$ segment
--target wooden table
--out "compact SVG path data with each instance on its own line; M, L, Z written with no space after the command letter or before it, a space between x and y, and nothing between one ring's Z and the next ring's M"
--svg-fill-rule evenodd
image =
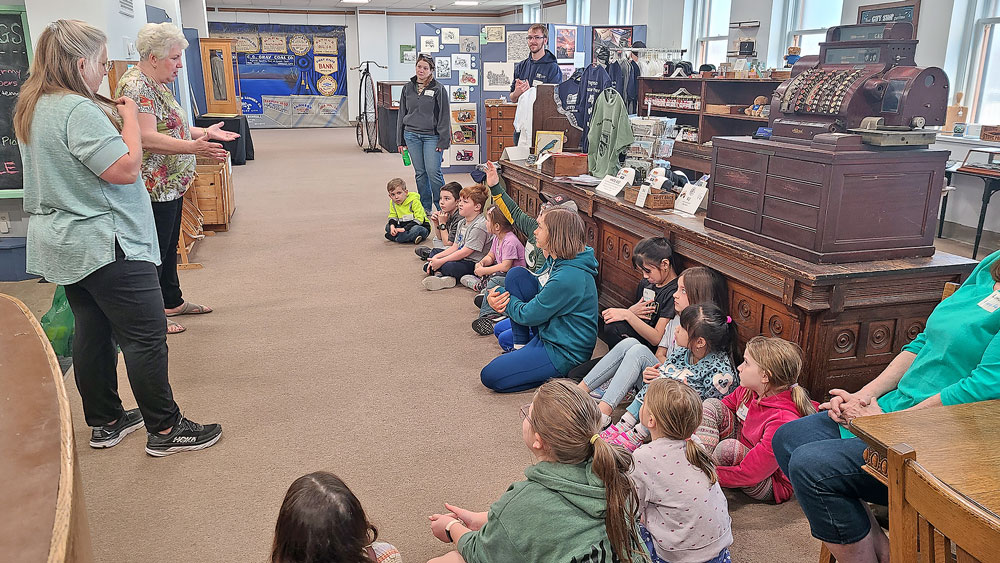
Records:
M945 282L962 282L977 262L939 251L930 257L823 265L811 263L705 227L703 216L686 217L667 211L648 210L573 184L559 182L522 162L502 161L501 173L511 196L526 213L536 216L541 206L539 195L564 195L576 201L584 222L587 242L595 251L600 265L598 285L601 307L631 306L641 274L631 265L632 249L642 237L666 236L686 267L702 265L711 267L726 276L730 295L730 314L736 324L741 344L755 335L777 336L797 343L803 348L805 363L800 383L818 400L834 387L855 391L878 375L902 347L922 332L927 317L940 300Z
M974 503L995 514L1000 515L1000 452L995 448L1000 442L1000 427L996 422L1000 417L1000 400L990 401L863 417L853 420L850 425L851 431L868 445L864 454L866 471L888 486L887 450L891 446L904 443L915 449L917 462L943 482Z

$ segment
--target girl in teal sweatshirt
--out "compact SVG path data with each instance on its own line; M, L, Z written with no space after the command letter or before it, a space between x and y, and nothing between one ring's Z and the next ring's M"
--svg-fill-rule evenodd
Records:
M430 515L432 532L436 538L458 549L428 563L485 563L490 562L521 563L561 563L584 561L599 563L649 561L636 525L638 500L628 474L633 462L628 453L599 439L600 412L591 398L568 380L551 380L536 390L532 403L522 408L522 439L539 462L525 470L526 480L512 484L505 494L485 512L475 512L445 504L448 513Z

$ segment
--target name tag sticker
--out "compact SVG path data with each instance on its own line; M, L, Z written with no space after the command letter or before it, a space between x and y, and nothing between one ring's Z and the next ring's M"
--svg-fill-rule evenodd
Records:
M989 296L978 303L981 308L991 313L996 311L1000 306L1000 290L996 290Z
M741 420L745 420L747 416L748 412L748 407L746 404L742 404L738 409L736 413L737 417Z
M414 219L414 215L412 214L408 214L401 217L401 220L405 222L413 221Z
M642 295L642 299L645 301L652 301L655 297L655 291L650 288L644 288Z
M425 90L423 93L423 95L427 96L432 97L435 95L435 91L433 90Z
M536 87L543 84L544 83L542 80L536 79L532 82L532 87Z

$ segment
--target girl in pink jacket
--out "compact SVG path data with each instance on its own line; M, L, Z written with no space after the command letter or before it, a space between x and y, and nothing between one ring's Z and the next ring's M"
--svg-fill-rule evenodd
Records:
M782 503L792 496L792 487L788 479L779 469L771 444L772 437L782 424L816 412L817 405L797 383L802 366L801 349L795 344L782 339L756 336L747 343L743 362L738 368L740 381L737 389L723 399L708 399L704 401L702 422L696 433L716 464L720 484L727 488L740 488L751 498Z

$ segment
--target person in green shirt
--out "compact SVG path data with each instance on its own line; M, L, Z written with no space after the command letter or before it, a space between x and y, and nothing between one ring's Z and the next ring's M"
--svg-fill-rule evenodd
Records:
M111 101L96 94L108 70L105 33L81 21L59 20L47 26L38 39L30 74L20 90L14 121L23 163L24 208L29 217L27 240L27 271L63 286L75 319L73 354L74 372L87 424L92 427L91 448L109 448L119 443L126 435L146 425L146 454L158 457L211 446L221 438L221 425L200 425L183 417L173 397L167 374L166 316L156 268L160 260L151 204L140 175L142 148L137 103L126 97ZM128 377L138 408L125 411L117 390L117 345L124 355Z
M837 560L845 563L887 561L889 556L888 538L874 521L866 502L887 504L887 488L863 470L865 443L847 430L849 422L857 417L1000 399L1000 252L995 252L982 261L957 292L939 304L927 319L925 329L899 353L878 377L854 393L839 389L830 390L831 400L819 406L822 412L785 424L775 433L772 444L780 468L789 477L796 495L810 523L812 535L824 542Z
M521 408L523 442L540 462L525 469L526 480L514 483L487 512L475 512L446 504L447 513L430 515L432 533L438 539L454 546L455 550L428 563L484 562L525 563L611 562L636 563L649 559L638 533L638 499L628 474L633 464L630 454L601 440L598 435L600 415L593 400L568 380L554 379L543 384L535 393L531 404Z

